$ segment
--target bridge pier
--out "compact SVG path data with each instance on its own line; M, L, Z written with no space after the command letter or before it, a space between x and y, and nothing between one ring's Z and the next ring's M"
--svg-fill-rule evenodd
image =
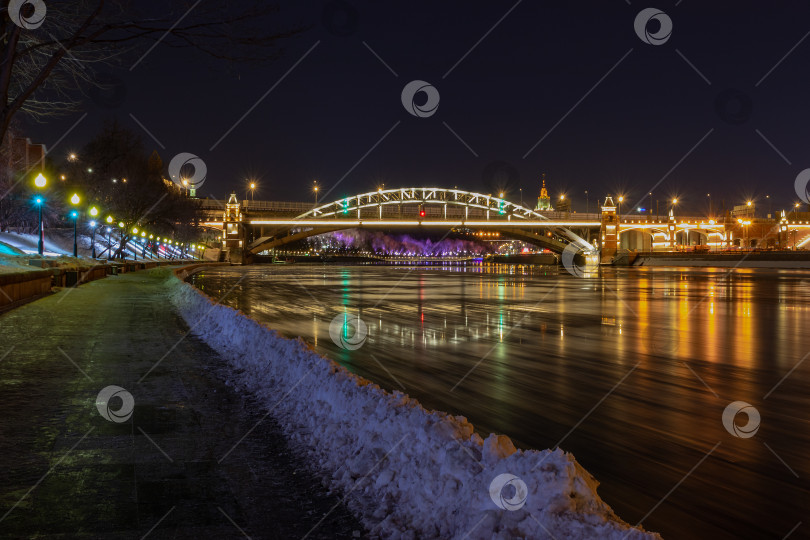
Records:
M225 206L225 210L223 218L223 229L222 244L226 259L232 262L239 262L244 264L244 259L246 234L240 202L238 201L235 193L232 193L229 198Z
M602 212L600 234L600 264L610 264L617 253L618 247L619 222L616 210L616 206L611 196L607 196L602 207Z

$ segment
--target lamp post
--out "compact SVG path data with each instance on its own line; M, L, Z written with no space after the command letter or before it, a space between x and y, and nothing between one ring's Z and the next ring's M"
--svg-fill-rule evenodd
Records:
M133 256L133 260L137 260L137 244L133 242L134 243ZM138 230L137 227L133 227L132 232L134 238L137 239Z
M254 194L256 187L256 183L254 182L250 182L249 187L251 197L251 201L255 200L254 199Z
M44 196L38 195L35 199L35 203L37 204L39 217L38 242L38 254L43 256L44 242L44 235L42 215L42 207L44 203ZM40 189L46 186L47 182L46 178L41 173L37 175L34 181L35 186Z
M107 216L106 221L108 225L106 231L108 234L108 254L107 258L110 259L112 258L111 243L111 230L112 230L111 226L114 221L113 216Z
M73 254L74 258L78 256L77 243L77 224L79 216L79 211L74 209L71 214L74 220L74 235ZM79 204L81 199L78 194L74 193L70 200L74 206Z
M120 230L119 243L119 248L121 259L124 260L125 256L124 254L123 245L125 229L125 223L122 221L118 223L118 226Z
M588 190L585 190L584 193L586 197L586 214L589 213L589 203Z
M317 208L318 200L318 195L319 187L316 180L313 183L313 190L314 192L315 204L314 204Z
M92 256L94 260L96 257L96 247L95 243L96 223L95 219L90 220L91 232ZM89 211L90 216L93 218L97 217L99 212L97 208L94 205Z

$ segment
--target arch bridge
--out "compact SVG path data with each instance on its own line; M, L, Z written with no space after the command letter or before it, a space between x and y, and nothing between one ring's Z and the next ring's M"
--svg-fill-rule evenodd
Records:
M582 236L601 225L598 213L574 220L567 214L552 217L500 197L454 189L416 187L373 191L336 200L310 209L293 217L287 217L278 212L258 210L242 217L241 206L226 212L226 219L223 225L226 240L237 227L228 228L228 215L245 228L242 248L243 258L248 258L261 252L321 234L351 228L386 229L401 229L430 228L492 230L500 232L503 237L518 239L560 253L570 243L575 243L585 250L595 250L594 246ZM227 206L238 204L234 196Z

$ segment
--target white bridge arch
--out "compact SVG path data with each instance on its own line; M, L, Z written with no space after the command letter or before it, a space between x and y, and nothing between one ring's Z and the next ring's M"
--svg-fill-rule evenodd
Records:
M551 219L537 211L511 202L503 198L480 193L434 187L412 188L382 189L342 198L316 207L291 219L250 221L251 225L267 225L276 226L279 233L286 231L287 235L283 238L278 235L259 238L248 247L252 253L325 232L357 227L394 226L486 227L515 232L516 237L526 238L526 230L538 227L553 231L585 251L590 252L596 250L592 244L567 227L599 227L599 222L568 221Z

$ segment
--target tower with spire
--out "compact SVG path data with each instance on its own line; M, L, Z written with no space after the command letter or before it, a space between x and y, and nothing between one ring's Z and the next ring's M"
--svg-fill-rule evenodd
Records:
M540 192L535 210L544 211L553 211L554 209L551 203L551 199L548 194L545 183L545 174L542 174L542 184Z

